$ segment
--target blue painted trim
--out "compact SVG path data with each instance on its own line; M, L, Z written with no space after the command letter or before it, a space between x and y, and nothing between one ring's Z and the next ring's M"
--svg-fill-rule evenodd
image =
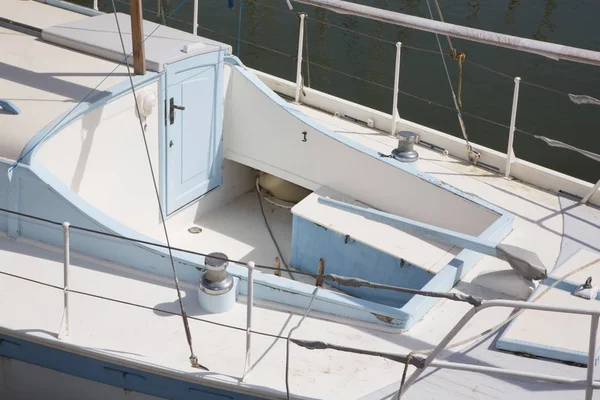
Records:
M131 86L128 78L124 80L103 92L108 94L91 103L85 104L80 104L75 108L64 113L48 124L29 140L27 144L22 151L20 158L22 158L20 163L29 164L43 143L55 135L68 125L80 118L87 113L105 105L131 91ZM134 85L139 88L153 82L159 78L158 74L154 72L148 72L143 76L137 76L133 77Z
M158 125L159 163L159 198L162 206L161 211L165 219L167 218L166 201L167 180L166 153L168 148L167 144L166 123L166 74L164 70L160 73L158 85L158 105L159 121Z
M307 116L301 111L289 104L274 92L261 80L252 72L248 70L238 58L234 56L227 56L224 61L235 67L242 74L266 96L283 109L307 125L325 135L341 143L364 153L380 161L402 170L425 181L448 191L468 201L485 208L497 214L502 215L507 212L503 209L480 198L472 194L466 193L418 169L415 164L407 163L402 163L386 158L380 157L379 153L336 132L331 130L317 121Z
M505 337L508 333L517 319L511 321L498 340L496 344L497 348L503 350L530 354L541 357L577 363L587 365L587 351L578 352L563 348L548 346L528 341L514 339ZM576 282L565 280L554 287L552 290L562 290L572 294L583 282ZM558 278L551 276L542 281L543 285L550 286L554 284ZM541 293L543 287L538 287L529 298L529 303ZM596 348L596 362L600 353L600 346ZM600 292L596 297L595 301L600 301Z
M413 296L402 309L409 317L405 324L405 329L409 329L425 315L425 314L441 299L421 296ZM457 268L448 264L439 272L424 286L419 289L427 291L434 291L445 292L451 289L455 283L457 274L456 270Z
M183 148L185 141L193 139L187 136L194 130L184 123L185 116L190 114L183 113L181 118L176 119L173 126L170 122L165 129L168 142L175 141L175 147L171 150L167 145L166 156L166 202L165 206L167 214L171 215L222 184L223 140L224 113L223 70L224 49L213 52L195 55L169 64L165 64L166 89L165 98L169 101L174 98L179 102L191 101L178 98L188 92L182 88L188 83L194 84L200 73L214 73L212 93L198 93L186 107L192 114L194 105L203 107L207 104L211 104L212 123L206 132L201 132L202 137L209 140L206 156L210 167L202 171L186 171L185 152ZM191 173L193 177L186 179L182 178Z
M17 177L16 179L12 179L8 180L8 209L12 211L19 212L20 210L19 204L20 192L20 178ZM13 215L7 215L7 236L11 238L16 238L20 233L20 229L19 218ZM8 172L8 165L6 169Z
M574 282L569 280L565 280L554 287L554 289L565 291L569 293L574 293L584 282ZM555 283L559 278L549 277L543 281L543 284L550 286ZM596 300L600 300L600 290L596 297Z
M561 290L571 293L574 293L584 282L575 281L568 279L566 279L560 283L553 288ZM564 273L560 269L554 270L550 276L543 281L543 284L549 286L553 285ZM596 297L596 300L600 300L600 291ZM593 266L591 269L595 269ZM531 296L533 298L535 294Z
M445 292L449 290L474 266L480 261L483 255L475 251L463 249L456 257L422 287L416 289ZM392 323L401 329L409 329L424 316L439 299L420 296L412 296L407 303L400 307L389 306L386 315L393 317ZM511 232L515 216L508 214L499 218L478 237L488 242L494 247ZM298 242L300 233L297 227L297 216L294 216L294 227L292 231L292 263L296 268L300 266L297 262L301 257L302 248L293 244ZM372 307L375 303L360 299L365 306ZM380 315L377 320L385 322L385 318Z
M409 316L403 311L393 307L326 290L320 290L314 300L312 309L337 316L365 321L400 329L404 329L405 323ZM258 271L254 271L254 278L255 284L254 295L259 298L263 298L275 302L302 308L307 308L314 290L314 286L270 275L263 274ZM247 276L244 269L244 276L240 276L239 293L247 296Z
M239 384L232 384L212 382L204 378L199 378L203 383L191 383L186 373L177 373L181 379L145 371L142 363L127 359L128 364L139 366L139 368L127 367L117 364L118 357L103 355L103 358L115 359L115 362L108 362L94 357L94 352L80 347L76 351L87 353L86 355L78 354L49 345L41 344L51 340L37 338L33 341L6 334L0 334L0 355L6 357L93 381L129 390L163 398L178 400L194 400L199 398L209 400L231 399L238 400L257 400L265 397L266 393L261 393L260 389L254 389L255 395L239 392L240 388Z
M548 346L501 337L496 344L497 349L520 353L525 353L549 359L554 359L586 365L588 364L588 356L587 352L579 352L566 349ZM597 363L600 352L597 347L595 354L595 363Z
M445 292L451 289L457 283L483 258L483 254L468 249L464 249L456 255L456 257L431 279L422 289L426 291L436 291ZM415 296L401 309L410 317L406 322L405 329L409 329L425 315L429 310L439 299L431 298L420 296ZM503 240L512 229L514 218L512 215L505 215L496 221L480 235L497 244Z
M294 241L292 242L293 256L290 263L293 267L305 272L316 274L320 257L324 257L326 261L325 272L346 276L355 277L378 283L382 283L416 289L420 289L436 275L418 266L412 264L408 261L381 251L350 237L322 227L294 214L292 234ZM327 281L327 283L359 298L400 309L412 298L412 294L363 287L357 288L341 286L336 283Z
M20 180L21 193L19 201L19 211L60 222L69 221L74 225L121 235L141 240L162 244L162 243L139 233L111 218L88 203L70 190L39 162L34 158L31 168L25 165L19 165L14 171L16 179ZM72 230L71 241L73 249L91 256L140 269L163 276L172 277L167 250L124 240L104 237ZM62 245L61 227L50 226L19 217L19 234L28 237L58 246ZM194 267L204 265L204 257L187 254L183 260L178 252L174 252L177 270L181 280L198 283L199 273ZM0 159L0 163L7 163Z
M30 168L22 164L16 170L17 177L27 183L28 190L38 196L52 196L54 207L61 207L60 211L42 210L48 213L44 215L54 219L64 217L80 225L100 230L106 230L127 236L153 241L124 226L93 207L71 191L48 171L33 157L29 157ZM399 328L407 327L408 315L402 310L332 292L320 291L314 305L315 310L339 316L377 323ZM255 293L258 298L299 307L306 307L312 295L313 288L306 284L257 273ZM170 270L164 265L166 252L161 249L151 249L149 246L127 243L118 245L119 251L101 251L112 257L122 258L112 261L170 277ZM178 273L181 280L197 283L200 274L191 266L203 266L203 257L194 257L186 253L176 255ZM28 229L22 235L60 245L62 237L57 230L32 229L31 223L20 222ZM97 238L73 238L73 245L84 253L107 259L105 254L98 255L99 249L94 250L98 242ZM116 87L111 90L111 96L91 105L82 107L67 120L71 122L79 116L119 96ZM245 268L231 265L229 270L234 275L246 282L248 273ZM280 103L283 101L265 86L261 85L268 96L275 96L274 100ZM153 73L153 77L140 77L144 83L149 83L155 79L160 79L159 75ZM306 117L284 104L280 104L290 112L297 114L301 119ZM116 86L122 86L122 95L129 89L128 81ZM245 294L247 285L240 281L240 293ZM22 209L37 214L37 209L30 203L31 209ZM25 201L40 201L40 198L26 198ZM375 157L379 156L370 151L365 151ZM330 136L337 137L334 133L327 131ZM393 165L399 169L406 165ZM310 125L316 124L310 119ZM159 256L151 260L150 256ZM164 99L159 108L164 106ZM236 60L229 56L228 60ZM45 131L37 134L42 136ZM158 265L155 260L161 260ZM56 203L60 199L62 204Z
M21 110L13 103L7 100L4 100L0 99L0 109L3 113L8 114L17 115L21 113Z
M31 167L23 164L14 169L15 181L26 182L29 188L28 192L35 191L25 200L29 203L19 211L59 221L67 220L75 225L101 231L105 231L152 242L158 242L127 227L98 210L73 192L34 158ZM116 239L105 240L90 234L83 234L73 229L71 236L72 248L84 254L171 278L172 274L166 250ZM320 291L314 304L313 310L344 317L401 328L404 316L394 308L332 292ZM313 287L306 284L259 273L255 270L255 297L296 307L306 307L312 296ZM63 245L61 227L46 227L38 223L30 222L23 218L15 218L24 229L19 233L23 236L59 246ZM174 253L179 280L196 284L199 280L200 274L195 267L204 267L204 258L176 251ZM233 275L240 278L240 293L247 294L247 268L230 264L228 271ZM0 159L0 165L8 170L9 162ZM39 208L39 204L44 204L45 208Z

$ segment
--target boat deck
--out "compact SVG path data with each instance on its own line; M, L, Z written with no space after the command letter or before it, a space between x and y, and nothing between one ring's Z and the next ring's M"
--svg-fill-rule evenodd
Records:
M71 332L64 341L98 353L143 363L146 369L183 374L189 379L208 379L217 385L223 382L264 388L266 395L280 397L285 395L285 340L253 335L253 371L245 383L240 383L244 361L245 305L239 302L231 312L209 316L198 307L195 286L182 283L187 314L207 321L190 320L196 351L201 362L208 365L212 373L199 372L188 367L185 335L180 317L78 294L71 294ZM504 240L538 252L548 266L553 266L560 257L564 226L569 228L568 217L597 230L600 212L592 207L569 204L564 216L559 197L519 182L506 180L484 170L420 147L419 167L442 180L510 211L516 216L514 231ZM391 398L398 387L403 365L376 357L360 356L332 351L310 351L291 345L290 388L294 396L335 399L361 398L368 399ZM471 306L441 299L424 318L406 333L387 333L366 324L334 322L312 314L295 334L297 338L320 340L356 348L404 354L414 350L432 348ZM178 311L174 289L171 280L74 254L70 276L72 289L172 312ZM429 369L406 395L406 399L522 397L525 392L532 399L580 398L583 392L566 386L463 372ZM10 329L30 337L43 337L56 342L62 316L62 291L3 275L0 279L0 312L3 329ZM251 192L196 223L211 230L215 240L225 233L231 242L227 251L241 259L272 258L276 253L266 233L219 232L242 217L254 226L261 223L256 194ZM62 286L62 250L26 239L10 239L3 237L0 241L0 271L14 274ZM448 360L584 378L586 369L548 360L527 358L495 350L496 335L480 343L454 348L443 355ZM487 298L526 298L530 292L503 262L485 256L454 290ZM284 337L298 321L303 310L285 310L272 304L257 304L254 330ZM304 112L356 140L385 153L395 146L394 139L378 132L353 133L365 128L301 106ZM460 340L483 331L508 317L511 309L491 309L476 317L455 340ZM284 238L283 248L287 248L284 231L290 217L288 212L267 207L267 216L278 237ZM600 236L576 229L565 233L569 240L581 247L598 250ZM212 325L211 321L234 326L238 329ZM213 339L215 345L205 345Z
M71 259L70 290L97 295L70 294L70 333L65 339L57 339L63 315L63 249L27 239L0 237L0 332L47 343L59 348L65 344L77 345L77 351L105 360L115 359L145 371L218 385L228 384L262 391L265 397L285 399L285 335L299 322L303 309L285 309L272 303L256 302L253 329L279 338L253 334L252 371L245 383L241 382L245 356L246 305L241 300L229 313L208 315L198 305L195 285L182 282L185 308L189 316L196 355L212 372L203 372L189 367L189 353L180 317L167 313L179 312L175 289L170 279L73 253ZM506 210L516 216L513 231L504 241L537 252L550 271L581 249L600 253L600 210L499 175L420 146L416 167L444 182ZM291 345L290 389L295 398L351 399L392 399L399 386L403 365L379 357L361 356L328 350L308 350ZM327 319L312 313L293 337L324 341L354 348L401 354L434 347L471 306L441 299L409 332L385 332L379 327L363 323ZM173 244L197 251L226 251L230 257L270 264L277 253L265 229L250 231L244 227L264 226L254 191L194 221L205 229L201 241L186 232L173 232ZM564 385L429 368L403 399L483 399L504 398L561 399L583 397L583 390ZM36 106L46 100L45 114L29 119L20 146L58 115L67 110L115 65L92 56L78 55L85 65L63 59L63 63L91 72L86 76L54 76L51 63L35 72L41 87L35 88ZM446 360L585 379L586 369L554 361L524 357L496 350L497 334L482 341L460 346L442 353ZM501 260L485 256L452 291L493 299L527 299L533 290ZM30 93L23 91L24 69L31 69L27 61L13 56L25 48L47 58L74 53L50 44L40 51L41 40L0 28L0 33L15 35L14 43L0 68L4 80L0 84L5 99L20 103L24 113L36 110L27 106ZM354 141L388 155L397 142L389 135L305 106L298 106L302 112ZM507 309L490 309L475 317L454 340L458 341L476 335L505 320L512 312ZM268 220L280 241L283 255L289 259L290 212L265 205ZM41 84L67 82L68 92L56 93ZM61 11L52 22L52 26L80 15ZM20 155L21 147L10 148L0 155L13 160ZM41 3L15 2L20 7L45 7ZM125 78L121 68L107 87ZM15 131L10 125L1 123L1 132ZM5 274L11 274L58 287L51 287ZM559 326L555 329L588 329L588 327ZM22 20L44 28L42 21ZM11 75L2 67L19 70ZM46 14L23 12L21 16Z
M416 164L417 168L466 193L474 195L515 215L513 230L503 241L504 244L514 244L536 252L550 271L557 265L561 264L581 248L600 253L600 235L595 234L600 226L600 210L594 206L580 204L571 199L548 192L519 181L505 178L499 174L480 167L473 166L451 155L447 156L423 146L415 146L420 156ZM298 105L301 111L333 130L365 146L384 154L389 154L397 145L397 140L390 135L303 105ZM531 290L519 280L506 263L490 256L484 256L475 270L467 274L463 280L502 293L526 300Z
M178 312L174 287L169 280L73 254L70 275L70 289L153 308L155 311L78 294L70 294L70 334L62 341L94 352L98 358L108 355L126 359L128 363L141 363L142 369L165 374L182 373L191 381L201 377L217 384L226 382L244 386L240 381L245 357L245 304L239 303L228 314L206 315L197 304L195 287L183 283L184 303L189 316L207 321L191 319L190 324L198 357L212 372L198 372L187 365L188 350L181 318L158 311ZM310 351L291 345L290 386L293 395L301 397L337 399L360 398L386 398L397 389L403 366L381 358L328 351ZM311 340L321 340L351 347L387 352L400 353L433 347L470 306L442 299L413 329L403 334L387 333L364 326L351 326L314 317L308 317L293 337ZM3 330L10 329L33 340L38 337L54 340L59 347L61 341L57 339L62 317L62 291L12 277L1 275L0 310ZM566 398L565 393L581 395L581 391L570 390L562 385L545 384L446 370L430 370L406 395L406 399L446 398L494 398L500 393L519 398L524 389L533 391L532 398ZM62 286L62 250L24 239L10 239L3 237L0 241L0 271ZM253 369L246 384L266 389L265 395L280 397L285 394L285 340L254 334L252 351ZM506 367L584 378L585 369L554 362L525 358L492 350L490 339L474 347L458 348L445 355L451 360ZM258 305L254 310L255 331L284 336L297 324L302 310L291 312ZM476 317L456 339L460 340L473 335L508 317L510 310L494 309ZM492 298L507 297L473 285L460 283L456 291ZM211 321L233 326L238 329L212 325Z
M21 110L21 115L11 115L0 111L0 157L12 160L18 159L27 143L45 128L51 129L62 114L69 111L81 102L87 104L108 95L107 89L127 79L127 70L125 66L48 43L29 33L23 33L0 25L0 36L3 48L3 55L0 64L0 99L10 101ZM51 20L53 24L87 17L74 13L56 9L36 2L11 0L9 7L2 7L2 17L36 27L45 27ZM60 68L55 64L47 61L52 59L61 60ZM23 53L23 49L28 49L26 57ZM48 18L41 18L42 14Z

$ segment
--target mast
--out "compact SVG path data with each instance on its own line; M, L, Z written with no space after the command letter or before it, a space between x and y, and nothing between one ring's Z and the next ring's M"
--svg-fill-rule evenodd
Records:
M354 15L419 30L446 35L458 38L536 54L558 60L560 59L600 66L600 52L593 51L567 46L550 43L466 27L381 9L341 0L293 0L296 2L331 10L337 13Z
M142 4L141 0L130 0L130 7L131 25L132 37L133 59L133 67L136 75L145 75L146 71L144 40L143 27L143 17Z

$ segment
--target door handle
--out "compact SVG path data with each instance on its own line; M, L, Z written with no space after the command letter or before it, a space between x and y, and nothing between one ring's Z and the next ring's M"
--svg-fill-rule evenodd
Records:
M175 115L175 111L176 109L182 111L186 110L184 106L182 106L174 104L174 97L170 98L170 110L169 115L170 125L174 124Z

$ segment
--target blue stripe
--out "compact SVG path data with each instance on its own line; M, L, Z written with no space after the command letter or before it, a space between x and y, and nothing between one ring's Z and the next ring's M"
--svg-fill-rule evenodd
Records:
M18 360L78 377L145 394L176 400L195 400L199 399L216 400L230 399L241 400L252 400L264 398L202 384L192 383L108 362L88 356L77 354L3 334L0 338L0 356ZM185 358L181 360L183 366L188 362ZM215 375L210 372L206 375ZM203 374L199 370L198 375ZM128 360L129 363L136 362Z

